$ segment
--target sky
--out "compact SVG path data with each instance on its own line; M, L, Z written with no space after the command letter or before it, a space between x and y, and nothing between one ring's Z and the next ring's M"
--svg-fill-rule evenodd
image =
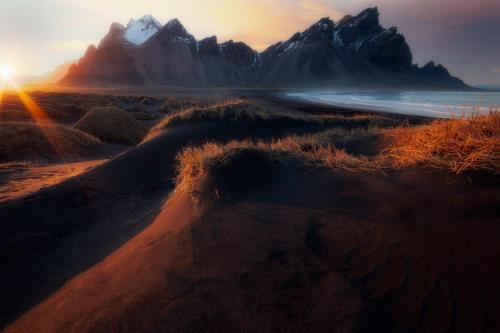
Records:
M276 41L288 39L293 33L303 30L321 18L328 16L336 21L347 14L355 14L367 7L379 6L382 26L397 26L400 32L404 34L414 56L414 62L422 65L431 60L445 65L451 73L471 84L487 83L500 85L500 0L248 0L86 0L0 0L0 67L11 66L16 74L29 75L38 75L49 71L65 61L78 59L89 44L97 44L107 32L112 21L126 25L130 18L137 18L150 13L163 24L173 18L178 18L190 33L199 39L216 34L221 42L230 39L243 41L258 50L262 50Z

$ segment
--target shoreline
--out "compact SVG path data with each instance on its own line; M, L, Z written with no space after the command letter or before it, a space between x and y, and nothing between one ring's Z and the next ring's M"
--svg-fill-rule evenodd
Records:
M416 91L402 91L398 92L392 97L385 98L383 94L391 92L381 91L339 91L318 91L290 92L281 94L283 98L313 103L318 106L330 106L342 109L387 114L391 114L407 116L417 116L435 119L452 119L457 117L468 117L474 114L486 114L492 110L497 109L500 104L500 94L498 97L495 92L484 92L485 95L462 96L460 93L451 91L442 92L443 94L438 96L435 91L422 92ZM471 102L464 102L466 97Z
M445 113L432 115L418 114L426 111L399 110L395 107L353 105L334 105L327 102L309 100L306 98L287 96L292 93L309 93L323 90L308 88L303 89L291 88L270 88L220 87L178 87L158 86L152 87L138 86L128 86L90 87L80 86L42 86L25 86L25 91L36 93L85 94L163 98L171 97L178 98L192 98L196 99L211 98L220 98L224 99L244 97L249 98L260 98L268 101L272 100L282 104L299 106L307 112L312 113L313 107L321 112L352 114L356 112L382 115L402 119L408 118L420 124L422 120L449 119L455 115L466 114L470 112L459 111L453 113L451 109L455 108L459 110L465 106L450 107L450 114ZM369 93L378 92L425 92L434 93L438 92L447 93L467 93L471 90L459 91L435 90L401 89L358 90L345 88L331 90L335 92L352 92L356 91ZM479 90L473 92L495 93L495 91ZM495 108L493 102L490 107ZM7 93L15 93L14 90Z
M289 97L283 94L267 94L269 95L246 96L241 97L253 100L261 100L275 105L281 107L288 108L307 113L317 115L321 114L325 115L330 114L340 114L348 116L351 116L355 114L365 114L382 116L401 121L408 121L409 124L416 125L430 122L438 118L426 116L401 114L381 111L376 111L368 109L340 107L320 102L315 102Z

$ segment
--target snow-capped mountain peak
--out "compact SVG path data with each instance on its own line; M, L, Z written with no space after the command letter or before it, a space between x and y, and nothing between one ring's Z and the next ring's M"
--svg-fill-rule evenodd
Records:
M136 20L132 19L129 22L125 30L124 34L124 38L129 42L136 45L139 45L143 43L153 36L154 34L160 30L162 26L152 15L146 15L141 18Z

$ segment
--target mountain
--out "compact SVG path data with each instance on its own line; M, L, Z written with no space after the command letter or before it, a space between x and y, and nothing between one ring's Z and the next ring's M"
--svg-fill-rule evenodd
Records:
M469 89L464 82L454 77L442 66L430 62L421 68L413 64L411 51L404 37L393 27L386 29L379 24L379 12L376 7L367 9L355 16L347 16L336 23L328 18L323 18L303 32L296 33L289 40L276 43L260 53L241 42L228 41L220 44L215 36L197 41L176 18L163 26L149 14L138 20L132 19L126 27L116 23L112 24L107 35L103 38L97 47L91 46L80 60L72 66L67 75L61 82L67 84L121 84L190 86L311 87L328 86L351 87L403 87L449 89Z
M323 18L304 32L295 34L289 40L272 45L261 54L261 63L258 68L257 81L260 86L276 86L288 81L291 85L334 86L414 86L461 89L467 87L462 81L451 76L445 68L432 62L420 68L412 64L412 55L403 35L399 34L396 27L385 29L379 23L379 13L377 8L369 8L354 17L346 16L336 24L328 18Z
M14 79L16 83L21 85L28 84L54 84L58 82L66 76L70 67L71 67L74 61L67 61L57 66L54 70L53 70L38 76L15 76Z
M45 74L40 77L40 82L45 83L56 83L67 75L69 69L73 62L71 61L67 61L57 66L54 70L49 72Z
M137 84L160 85L193 86L244 86L248 84L258 58L258 53L243 43L231 41L219 44L215 36L198 41L191 35L177 19L171 20L148 39L138 45L129 41L127 34L128 29L117 23L112 24L107 35L103 38L98 47L90 46L83 57L71 67L68 74L61 82L69 84Z
M355 17L347 16L336 24L328 18L323 18L304 32L296 34L286 41L277 43L264 51L261 57L262 61L258 75L259 83L273 85L286 81L318 85L353 85L361 83L371 84L396 81L397 73L410 71L412 67L412 56L403 36L397 33L396 28L384 29L378 23L378 11L374 9L367 9Z
M150 15L146 15L138 20L131 19L128 24L124 32L124 38L129 42L133 44L139 45L143 43L155 34L160 30L162 26L155 18Z

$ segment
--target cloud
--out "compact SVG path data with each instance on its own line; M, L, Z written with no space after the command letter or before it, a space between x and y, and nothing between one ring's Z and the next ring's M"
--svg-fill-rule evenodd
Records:
M334 20L338 20L345 16L342 12L336 10L330 6L326 5L326 4L315 1L301 1L297 4L301 12L301 19L309 22L317 20L322 17L328 16Z

